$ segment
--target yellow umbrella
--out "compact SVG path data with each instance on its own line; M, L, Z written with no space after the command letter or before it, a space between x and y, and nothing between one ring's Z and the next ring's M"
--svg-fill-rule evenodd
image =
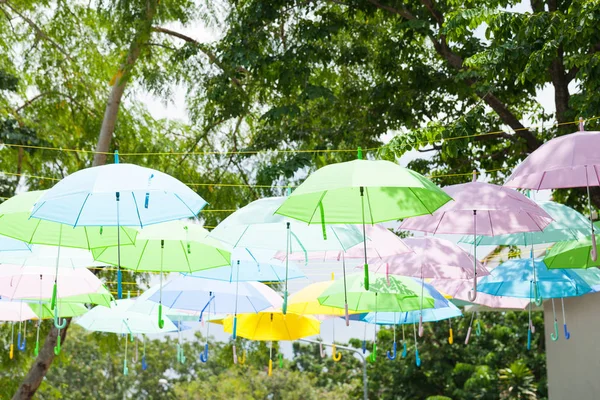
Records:
M326 281L314 283L291 295L288 300L288 311L292 313L307 315L318 315L341 316L345 316L345 311L343 308L339 308L321 305L318 300L319 296L335 282L332 280L330 281ZM367 312L369 311L352 311L349 313L358 313Z
M292 313L288 307L287 313L284 315L280 309L260 312L253 314L238 314L237 319L237 335L252 340L267 341L271 341L268 375L271 376L272 372L272 342L283 340L296 340L305 337L320 334L320 321L314 317L310 316ZM233 327L233 317L229 316L223 320L224 331L228 333L232 333Z

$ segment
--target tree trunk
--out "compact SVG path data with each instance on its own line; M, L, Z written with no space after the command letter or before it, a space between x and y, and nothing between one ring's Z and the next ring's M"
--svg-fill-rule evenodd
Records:
M136 33L129 48L125 61L121 66L117 74L112 87L104 115L93 161L92 166L104 165L110 148L119 109L126 84L144 45L151 32L152 24L156 12L158 0L147 0L146 5L146 11L144 23L139 25L139 29ZM25 378L17 391L13 396L12 400L18 400L31 399L41 384L55 357L54 348L57 342L58 330L53 326L47 336L43 346ZM69 317L67 325L61 332L61 346L65 341L71 321Z

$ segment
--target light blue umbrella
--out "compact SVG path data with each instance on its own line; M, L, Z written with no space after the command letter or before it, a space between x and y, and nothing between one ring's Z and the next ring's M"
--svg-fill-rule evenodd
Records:
M336 250L345 251L358 244L363 242L363 235L355 225L326 225L318 224L310 225L304 222L289 218L275 213L287 198L285 197L271 197L257 200L238 210L226 218L211 232L211 236L234 247L241 247L251 249L264 249L280 251L286 251L286 255L290 253ZM287 313L287 281L290 277L286 274L284 294L283 315ZM289 260L286 256L285 262L288 273Z
M161 172L131 164L118 164L118 152L113 164L84 169L67 176L44 194L35 205L31 213L31 217L76 226L137 226L142 227L152 224L185 218L195 217L207 203L204 199L178 180ZM120 262L117 262L118 298L122 297ZM120 250L120 237L118 237L118 247Z
M11 238L4 236L0 236L0 252L24 251L31 251L30 245L22 241Z
M285 265L259 262L251 260L236 260L229 266L215 268L199 271L189 274L184 274L200 278L230 282L256 281L263 282L284 281L286 277L286 270ZM287 279L297 279L306 277L298 267L294 266L289 266Z

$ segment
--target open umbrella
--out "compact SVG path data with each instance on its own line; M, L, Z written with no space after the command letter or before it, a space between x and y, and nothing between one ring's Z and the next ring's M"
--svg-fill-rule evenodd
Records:
M159 171L130 164L118 164L118 154L115 154L115 164L87 168L74 173L61 180L43 195L35 205L31 213L31 217L76 226L143 226L185 218L194 218L207 203L204 199L178 180ZM120 269L119 257L117 257L118 298L122 298L122 275ZM117 228L117 255L120 249L120 230Z
M106 265L94 260L91 252L87 250L74 248L67 248L61 249L57 246L37 245L32 245L30 250L8 252L4 253L0 253L0 264L14 264L24 266L46 267L73 268L83 268Z
M286 276L286 267L280 263L262 262L251 260L237 260L232 262L232 266L224 266L195 272L189 275L199 278L231 282L241 281L280 282L284 281ZM296 266L289 266L287 276L288 279L297 279L306 277L304 273Z
M22 241L7 237L3 236L0 236L0 252L10 252L17 251L15 252L28 251L31 247L26 243Z
M134 246L127 246L122 248L110 247L93 250L94 259L137 271L149 271L160 272L159 299L161 293L163 272L190 272L217 267L230 265L230 252L218 241L208 236L208 231L199 225L182 221L171 221L146 227L140 231ZM162 306L159 300L158 317L159 327L162 323Z
M597 242L590 236L585 237L581 237L575 240L569 240L556 243L548 250L543 260L546 266L551 269L557 268L564 269L582 269L596 267L600 267L600 259L593 260L593 252Z
M364 286L368 291L369 285L366 225L431 213L452 199L439 188L420 174L388 161L362 160L362 150L358 148L358 160L328 165L312 173L286 200L276 212L280 214L312 224L320 224L323 229L323 236L326 237L326 224L362 224L363 230L364 274Z
M579 132L555 138L545 143L533 152L515 168L513 172L504 185L508 187L537 190L582 187L587 187L588 206L590 218L592 249L592 260L597 261L597 254L595 232L591 217L592 211L590 196L590 186L600 186L600 180L599 168L600 164L600 157L596 150L600 144L600 132L592 131L584 131L582 118L580 119Z
M473 176L473 182L449 186L443 190L454 199L436 211L433 215L410 218L402 222L401 229L434 233L464 234L492 236L523 232L540 231L550 224L553 219L535 203L519 192L499 186L476 181L476 172ZM474 264L473 293L468 295L471 302L477 298L477 281L476 244L474 244Z
M309 252L307 251L346 250L363 241L359 230L353 225L329 226L322 228L318 226L310 226L274 213L285 201L286 197L271 197L257 200L238 210L226 218L211 232L211 236L232 246L253 249L285 250L287 254L296 251ZM283 314L287 313L287 285L288 277L286 277L284 292ZM286 272L289 266L289 260L286 256Z
M289 298L288 307L288 312L304 315L320 315L341 316L345 316L345 310L342 308L321 305L318 299L327 289L333 285L335 281L331 280L327 281L313 283L301 289L297 292L291 294Z

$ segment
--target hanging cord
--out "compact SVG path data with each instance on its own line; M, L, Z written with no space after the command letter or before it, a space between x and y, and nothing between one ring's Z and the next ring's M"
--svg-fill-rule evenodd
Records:
M164 321L162 317L162 294L163 276L163 272L164 250L164 240L161 239L160 265L160 272L159 277L160 281L159 286L159 296L158 319L158 325L160 329L163 329L164 325Z
M554 332L551 332L550 335L552 341L557 341L559 338L559 332L557 318L555 309L555 305L554 298L551 298L552 308L553 312L554 326Z
M233 354L233 360L234 364L237 363L236 343L237 333L237 312L238 308L239 286L239 267L241 261L237 260L236 267L236 285L235 302L233 322L232 336L233 342L233 348L232 346ZM286 281L287 279L287 269L286 271Z
M36 358L39 353L39 339L43 313L42 296L42 276L40 273L40 294L38 304L38 315L39 313L36 332L36 343L34 351L34 356L35 354Z
M566 340L569 340L570 338L570 333L568 330L567 326L565 309L564 302L564 298L561 297L561 301L563 318L564 335Z
M120 259L121 258L120 249L120 192L115 192L116 200L116 205L117 227L117 281L118 285L117 289L118 299L122 299L122 275ZM115 163L118 163L118 152L115 152Z
M364 194L365 188L362 186L360 186L361 207L362 213L362 224L363 238L364 260L364 286L365 290L369 290L369 277L368 264L367 255L366 238L365 215L364 198Z
M269 357L268 372L268 376L272 376L272 358L273 344L273 340L271 340L270 343ZM272 336L273 315L273 314L271 312L270 317L270 326L271 338Z
M421 366L421 360L419 355L418 346L417 331L415 322L413 320L413 326L415 345L415 358L416 366L419 367Z
M591 236L592 246L590 254L592 261L596 262L598 257L596 244L595 232L595 228L593 222L593 213L591 204L591 200L589 183L588 176L587 165L585 166L586 178L587 197L588 203L589 216L591 228Z

